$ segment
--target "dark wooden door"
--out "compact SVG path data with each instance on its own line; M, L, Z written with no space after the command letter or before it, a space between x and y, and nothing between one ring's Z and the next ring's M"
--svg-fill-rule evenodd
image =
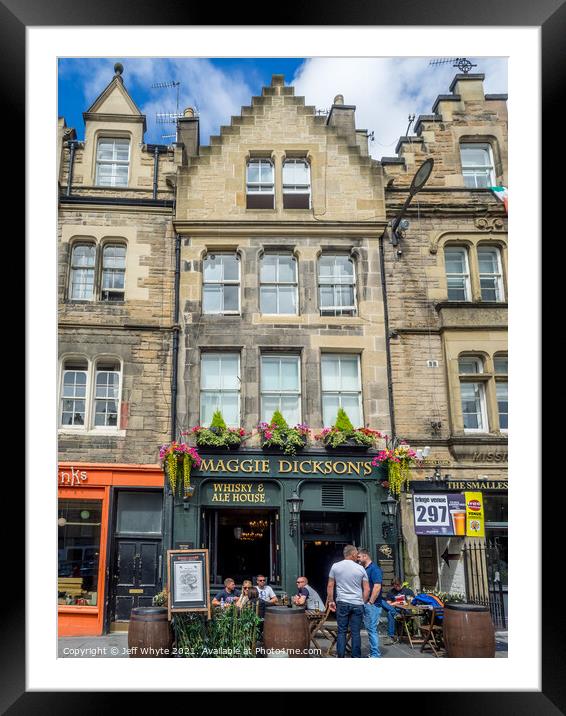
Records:
M114 563L113 588L113 621L128 621L132 607L152 606L152 599L161 589L161 540L131 539L116 539L116 549Z

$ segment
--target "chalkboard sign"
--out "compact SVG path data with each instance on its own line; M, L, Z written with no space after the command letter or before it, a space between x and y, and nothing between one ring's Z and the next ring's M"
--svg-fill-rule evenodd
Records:
M192 549L190 550L167 550L168 607L169 619L172 613L181 612L195 612L206 613L210 619L209 572L208 549Z

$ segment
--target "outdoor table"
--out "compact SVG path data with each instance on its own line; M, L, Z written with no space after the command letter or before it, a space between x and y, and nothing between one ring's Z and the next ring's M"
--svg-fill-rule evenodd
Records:
M414 648L413 644L423 644L424 638L420 630L420 618L424 616L430 611L431 607L424 605L415 606L409 603L397 603L393 606L401 611L395 616L401 623L403 632L400 638L407 637L411 648ZM417 625L418 635L412 635L408 626L412 623Z

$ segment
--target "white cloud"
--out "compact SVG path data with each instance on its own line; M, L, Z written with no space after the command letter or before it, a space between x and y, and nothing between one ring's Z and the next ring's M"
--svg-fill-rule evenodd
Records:
M374 158L395 155L395 148L399 138L406 133L409 115L431 114L434 101L439 94L449 94L449 86L457 71L450 63L431 67L429 58L313 58L307 60L300 68L293 81L297 95L304 95L307 104L312 104L321 109L329 109L336 95L343 94L345 104L356 105L356 127L375 132L375 141L370 144L370 152ZM486 93L505 93L507 89L507 64L505 59L494 58L471 60L479 65L472 70L486 74L484 85Z

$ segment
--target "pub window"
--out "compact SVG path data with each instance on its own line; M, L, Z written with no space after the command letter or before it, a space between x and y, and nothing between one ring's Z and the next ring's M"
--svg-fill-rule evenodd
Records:
M482 301L497 302L504 301L501 255L499 248L495 247L480 246L477 250L479 270L479 274L481 294Z
M347 255L322 255L318 263L319 297L320 311L321 315L356 315L355 289L355 274L354 261Z
M484 381L474 381L471 376L483 374L483 359L478 356L461 356L459 360L460 390L464 432L488 432L488 427L485 386Z
M323 426L328 427L334 425L340 407L345 410L354 426L363 426L362 401L360 370L360 360L358 355L351 355L323 354L321 358L321 375Z
M286 209L309 209L311 198L310 169L308 162L304 159L286 159L283 165L283 207Z
M269 159L250 159L247 164L246 171L246 207L249 209L274 209L274 169L273 162Z
M95 273L96 259L96 248L94 243L76 243L72 249L71 257L69 298L72 300L92 300L94 296Z
M86 360L66 360L63 367L61 398L61 413L60 422L61 426L68 427L85 427L87 392L88 365Z
M495 176L492 150L490 144L474 143L461 143L460 148L462 171L465 186L471 188L487 188L495 185Z
M62 499L58 503L58 605L98 606L98 579L102 514L102 500L86 500Z
M291 254L265 254L261 260L260 275L260 293L261 313L266 314L297 314L297 261Z
M127 187L128 183L130 152L130 141L126 138L100 138L97 143L96 166L96 185L107 187Z
M238 427L240 423L240 354L222 353L204 353L201 358L200 424L205 425L210 425L214 412L220 410L227 425L233 427Z
M300 388L300 356L291 356L263 355L261 361L261 413L263 422L270 422L272 415L276 410L280 411L289 425L293 426L301 423Z
M210 254L205 257L203 264L203 313L210 314L238 314L240 310L240 262L238 257L235 253L225 254Z
M102 301L124 301L126 257L126 248L124 245L112 244L107 244L103 247L102 256L102 274L101 295Z
M444 249L445 266L448 295L448 301L468 301L471 299L469 267L467 249L462 247L453 247L449 246Z

